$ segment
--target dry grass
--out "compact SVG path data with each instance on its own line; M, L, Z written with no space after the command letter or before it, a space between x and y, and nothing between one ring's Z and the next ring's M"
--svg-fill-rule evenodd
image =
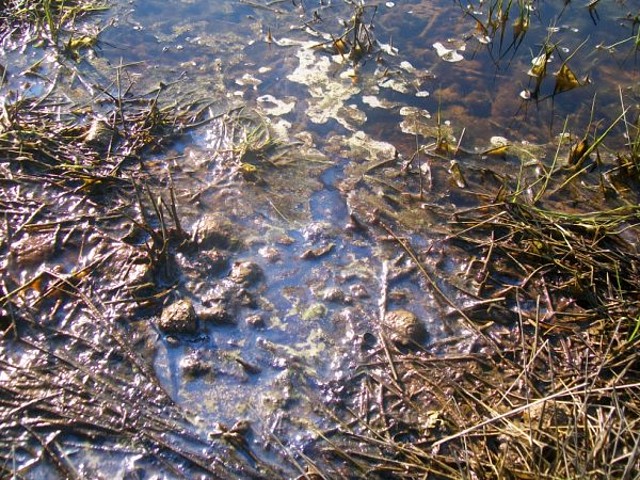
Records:
M483 312L484 323L473 341L459 339L441 353L393 351L391 357L380 348L352 379L351 403L334 417L338 423L337 429L325 435L327 452L331 454L333 464L344 464L325 475L329 478L457 478L635 478L639 470L640 450L639 413L640 375L638 359L638 257L635 250L600 224L596 239L581 224L549 222L549 217L516 204L500 204L483 210L481 218L469 218L459 224L465 233L451 240L467 242L488 267L484 281L484 292L497 291L505 300L490 305L506 308L512 305L518 319L516 325L494 326L490 309ZM500 261L513 263L521 274L501 286ZM544 251L530 248L534 244L546 246Z
M1 3L0 20L0 38L6 46L10 45L25 46L29 44L34 44L38 46L46 45L75 55L80 49L94 46L97 40L97 33L91 34L77 26L79 21L94 13L108 9L106 2L90 0L8 0Z
M637 349L640 342L639 210L634 200L609 208L570 214L544 196L557 197L591 170L591 165L562 169L553 164L529 201L524 184L493 196L499 200L451 214L449 242L469 254L468 278L476 280L474 295L483 300L466 309L449 300L453 320L466 324L465 336L424 350L400 350L384 339L370 351L335 405L316 405L333 428L320 431L315 451L288 458L305 478L636 478L640 469L640 381ZM144 153L162 149L186 128L208 121L206 102L162 103L163 85L153 92L137 93L121 67L113 83L99 91L100 109L70 103L52 92L39 98L7 98L0 112L0 187L5 194L0 202L4 223L0 245L4 267L0 277L0 476L24 479L49 467L65 478L82 478L68 452L97 449L117 457L139 456L141 469L150 465L175 478L202 474L213 477L278 478L285 473L248 455L230 430L224 465L209 439L197 432L170 398L121 326L118 304L162 299L163 288L153 283L166 260L169 244L183 240L174 192L142 174ZM72 52L93 42L74 43L73 20L99 6L90 3L44 1L38 2L4 2L0 36L45 42ZM637 192L638 122L622 111L630 145L609 177L601 176L605 191L623 183L631 192ZM263 124L244 129L233 153L243 165L276 145ZM338 40L350 41L354 66L371 42L361 12ZM95 249L90 261L63 272L54 254L67 247L76 254ZM112 286L120 279L114 270L132 272L142 264L154 274L138 276L148 284ZM410 244L396 236L397 245L409 253L433 289L433 273ZM506 20L500 1L483 30L499 31ZM112 226L124 218L137 229L135 242ZM528 19L520 8L513 46L525 32ZM592 138L591 154L604 137ZM70 215L60 219L62 205ZM30 247L28 240L43 237Z
M365 358L361 367L349 381L348 401L323 413L334 422L334 428L320 432L318 458L310 470L325 478L515 478L519 479L636 478L640 472L640 364L638 354L640 322L640 255L638 251L640 208L630 200L638 187L635 175L620 172L619 166L560 166L559 153L541 178L519 178L511 191L506 184L492 195L484 191L477 198L498 200L451 213L445 244L467 253L466 283L472 306L458 307L452 299L445 299L451 310L450 317L466 326L464 337L412 351L400 350L384 341ZM390 226L377 222L414 261L437 297L445 292L434 279L447 278L421 261L421 255ZM611 199L605 191L621 184L620 175L626 175L624 186L610 209L587 210L598 201L589 185L608 184L599 195ZM583 212L570 211L562 201L578 186L582 191ZM602 147L603 135L590 143ZM634 154L620 152L622 162Z

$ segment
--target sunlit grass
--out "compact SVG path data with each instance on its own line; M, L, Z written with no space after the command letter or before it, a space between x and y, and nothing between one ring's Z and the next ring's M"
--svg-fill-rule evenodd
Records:
M349 384L349 403L325 413L336 422L336 429L318 432L323 451L332 453L335 463L312 465L328 478L336 474L335 465L345 462L356 476L372 478L485 478L622 478L637 471L640 454L638 427L640 376L637 348L640 343L640 255L633 239L640 238L640 207L632 200L638 188L637 175L629 179L634 190L619 190L613 177L619 173L619 164L624 158L637 172L638 114L621 100L620 112L607 124L599 123L594 99L590 123L578 129L567 118L562 132L548 148L549 160L522 160L517 178L506 177L501 192L487 193L485 185L455 183L460 190L478 188L485 203L452 212L446 224L450 231L446 241L465 246L470 267L466 273L474 286L464 308L447 298L451 316L469 327L474 347L461 352L460 339L453 339L443 347L429 346L423 351L372 348ZM441 298L446 276L420 258L408 240L383 221L376 224L412 258L433 295ZM422 149L418 145L412 163L422 154L441 161L452 155L464 163L463 149ZM433 147L440 142L436 132L433 138L420 139ZM627 141L619 142L623 125Z
M20 45L33 44L44 46L48 45L62 47L64 42L69 42L75 31L78 36L86 36L86 32L76 32L76 23L83 18L90 14L106 10L108 6L106 2L99 0L31 0L23 1L9 0L2 5L2 16L0 16L0 39L11 38L13 42Z

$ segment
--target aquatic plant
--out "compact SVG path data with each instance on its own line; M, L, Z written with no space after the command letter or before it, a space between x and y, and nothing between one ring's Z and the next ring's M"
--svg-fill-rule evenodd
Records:
M476 26L474 35L481 43L491 45L497 37L498 53L497 61L504 57L510 52L515 55L529 29L531 13L533 9L533 2L526 0L507 0L494 0L489 2L483 2L460 5L466 15L474 19ZM508 32L512 32L510 42L509 41ZM514 11L517 7L517 13L513 15ZM512 17L513 21L509 22Z
M621 91L620 93L621 103L623 111L622 120L624 123L626 143L626 148L617 154L621 170L633 178L637 178L640 173L640 115L637 111L634 118L628 118L632 114L629 109L625 106Z
M72 51L76 51L81 48L93 46L96 36L91 36L85 31L80 31L77 27L76 22L91 14L105 10L109 7L103 1L89 0L74 0L70 1L52 0L31 0L25 1L9 0L2 3L2 10L0 14L0 40L5 48L14 42L18 46L24 46L31 43L45 43L61 48L65 46ZM61 44L66 41L66 45Z
M296 226L270 199L279 194L285 204L304 194L264 181L271 192L258 190L262 175L305 161L306 149L282 160L283 141L267 118L247 108L212 114L214 99L184 98L185 78L143 92L121 64L113 80L99 86L83 83L80 69L70 68L91 99L77 102L62 95L64 75L46 84L51 89L38 98L7 91L0 118L3 235L0 240L0 339L2 379L0 461L1 476L31 476L46 470L71 478L90 475L76 467L98 450L122 461L124 474L237 478L285 478L294 467L303 478L629 477L638 470L638 348L640 324L637 187L640 144L638 113L623 102L619 117L607 125L595 115L596 100L587 126L567 120L546 161L541 147L506 139L476 148L462 148L465 126L455 117L455 128L443 120L443 106L433 118L424 110L405 116L404 131L411 134L408 161L399 152L405 145L390 145L360 131L347 138L334 135L324 146L344 162L345 183L339 187L349 210L348 242L374 244L382 251L378 273L367 263L367 275L378 278L377 307L369 326L348 339L360 366L318 388L297 356L284 355L272 364L284 364L296 397L310 399L321 417L301 419L307 444L283 434L289 411L285 405L251 444L251 427L243 421L206 432L167 393L152 366L156 340L148 320L178 289L181 275L172 258L194 246L185 231L184 206L201 215L201 199L220 186L201 171L224 170L222 190L240 173L242 190L268 200L289 231ZM484 17L462 6L476 22L474 35L482 46L499 35L512 42L499 53L515 52L532 30L532 1L496 1L475 5L490 10ZM380 50L373 36L376 8L349 1L341 5L354 14L320 45L357 70ZM388 330L386 322L399 274L421 287L448 338L429 341L415 314L404 310L405 329L418 334L414 340ZM557 54L554 95L581 87L574 61L548 35L530 66L536 97L551 72L548 61ZM75 60L95 44L95 36L83 37L65 22L64 3L48 1L37 26L44 42L64 47ZM196 174L180 152L162 157L187 130L214 121L221 132ZM308 22L310 2L265 1L241 3L280 16L288 7L306 16L304 27L319 30L327 2L320 2ZM300 255L311 263L343 251L329 242ZM315 302L301 316L307 323L320 322L332 310ZM253 375L260 369L231 353L232 362ZM616 149L613 135L626 130L625 145ZM259 222L271 223L267 207L259 213ZM235 209L238 205L235 187L228 190ZM268 49L278 45L269 28ZM287 179L309 173L291 169ZM279 449L283 459L271 457L270 449ZM589 12L596 16L598 2L591 2ZM184 175L177 189L173 175ZM310 133L303 141L316 146Z
M283 144L282 140L278 138L269 125L266 119L257 114L253 114L240 110L228 118L228 127L231 131L230 136L231 149L237 163L247 169L247 165L262 162L269 162L269 155L272 154L277 147Z

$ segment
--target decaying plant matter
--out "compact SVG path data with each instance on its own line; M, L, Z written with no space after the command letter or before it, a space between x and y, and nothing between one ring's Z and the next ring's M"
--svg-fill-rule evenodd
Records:
M627 199L630 190L621 191L618 206L593 210L588 207L598 204L594 193L580 211L569 212L559 201L577 181L584 186L608 181L611 189L621 182L619 167L612 157L606 166L559 166L559 149L552 167L539 179L519 177L511 190L507 181L492 196L485 191L477 197L494 200L450 212L444 244L468 253L461 297L448 298L442 287L446 275L439 274L394 226L375 218L373 225L383 230L412 259L431 290L449 310L448 318L466 325L465 335L422 348L403 348L382 338L367 351L361 368L349 379L349 402L324 410L336 427L319 432L322 461L313 462L313 468L327 476L374 478L635 478L640 467L640 443L638 433L640 374L637 349L640 341L639 208ZM603 135L590 142L603 148ZM455 185L460 189L473 189L474 185ZM632 152L618 154L626 160Z

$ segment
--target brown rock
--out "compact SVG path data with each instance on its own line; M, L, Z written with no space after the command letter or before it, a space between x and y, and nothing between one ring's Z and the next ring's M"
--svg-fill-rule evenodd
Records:
M214 305L210 307L206 307L199 311L199 315L200 319L204 322L212 323L218 325L224 325L235 324L234 320L227 307L223 304L219 303Z
M247 261L238 261L233 264L230 275L230 279L235 283L247 286L254 284L262 277L262 271L259 266L255 263Z
M384 321L385 328L391 341L400 346L406 347L414 344L419 344L425 341L427 337L427 331L422 323L415 314L406 310L400 309L387 312Z
M211 371L211 365L202 358L202 355L197 352L191 352L180 360L180 366L184 375L189 378L196 378L208 373Z
M160 329L165 333L195 333L197 330L197 317L191 301L187 299L183 299L175 302L164 309L161 315L158 325Z
M230 249L236 247L239 242L233 235L234 229L233 225L227 219L220 215L214 214L209 214L200 219L195 226L193 236L196 243L200 248L207 249L219 248L224 249Z

